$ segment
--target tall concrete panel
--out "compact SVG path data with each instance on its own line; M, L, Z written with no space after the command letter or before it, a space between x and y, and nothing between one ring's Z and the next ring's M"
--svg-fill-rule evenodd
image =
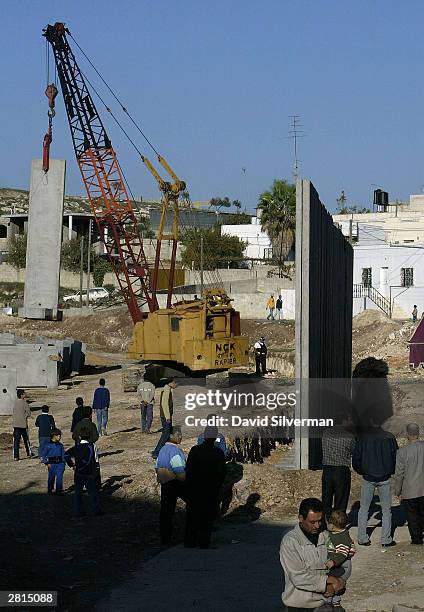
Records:
M353 249L340 230L334 226L331 215L320 201L317 191L309 180L300 180L296 187L296 378L300 392L296 407L296 418L304 419L317 416L317 404L311 400L311 388L317 385L317 379L324 381L350 380L352 360L352 303L353 281ZM295 467L318 470L321 466L321 449L320 438L305 427L295 439Z
M31 168L31 182L30 189L25 282L24 305L19 314L25 318L48 319L56 319L60 278L60 261L65 180L65 160L50 160L49 172L45 173L42 167L42 160L33 160Z
M7 369L3 367L0 367L0 416L11 415L13 414L13 408L16 397L17 379L17 370L12 368Z

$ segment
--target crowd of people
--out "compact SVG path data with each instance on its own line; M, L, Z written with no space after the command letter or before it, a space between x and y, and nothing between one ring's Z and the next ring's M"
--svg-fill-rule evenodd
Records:
M355 368L353 385L356 398L341 410L336 425L325 430L322 436L322 462L321 499L307 498L301 502L298 514L298 524L283 537L280 549L280 558L285 577L285 589L281 599L289 611L342 609L342 597L352 570L352 560L356 550L349 531L353 516L348 510L351 486L351 468L361 477L357 546L372 546L368 530L369 510L375 494L379 497L382 515L380 543L383 548L394 547L392 516L392 499L393 495L404 505L412 545L422 545L424 532L424 442L420 440L419 424L409 423L406 428L407 444L399 449L395 436L381 427L391 414L391 400L386 379L388 370L385 362L370 357ZM214 426L208 425L186 457L180 446L182 439L181 428L173 422L174 392L177 382L171 378L160 391L159 408L161 423L160 436L151 454L155 461L155 470L161 493L159 528L162 546L171 545L173 519L178 498L186 503L184 544L188 547L210 548L213 523L219 514L220 495L226 474L228 453L225 439ZM102 514L98 492L101 485L100 472L96 443L101 435L107 435L108 412L110 405L110 394L104 379L100 379L91 406L85 406L82 398L78 396L72 416L71 432L75 445L66 451L61 441L61 432L45 404L34 422L39 432L39 455L41 462L47 466L47 493L59 495L63 492L63 475L66 464L74 470L74 499L76 516L84 516L83 491L87 489L91 514ZM28 456L33 456L28 435L28 419L31 413L24 390L18 390L13 415L14 434L13 457L18 462L22 439ZM151 435L156 389L153 383L142 379L138 387L142 435ZM366 376L371 372L381 384L375 385ZM92 419L94 410L97 418L97 428Z
M172 425L173 411L173 393L177 382L172 378L162 389L159 400L161 427L159 440L151 454L155 461L155 469L161 492L160 521L160 538L163 546L171 545L173 517L178 497L186 503L185 546L209 548L213 521L218 516L219 496L226 472L227 449L225 439L215 427L207 427L198 439L198 444L192 448L187 458L179 446L182 439L181 427ZM61 441L62 431L58 429L47 405L43 405L34 423L38 429L38 457L47 468L47 495L61 495L63 491L63 477L66 465L74 470L74 507L77 518L86 515L83 505L83 490L87 490L91 514L96 515L104 514L99 504L98 492L101 487L100 467L96 443L101 435L107 435L108 412L110 405L110 393L102 377L93 397L92 405L85 405L82 397L77 397L71 420L71 432L75 445L66 451ZM20 446L23 439L28 458L37 456L32 450L29 442L28 423L31 414L25 390L18 390L13 412L14 440L13 454L15 461L20 461ZM151 434L156 389L153 383L143 378L138 385L140 409L141 430L143 434ZM97 419L97 426L92 420L94 412Z

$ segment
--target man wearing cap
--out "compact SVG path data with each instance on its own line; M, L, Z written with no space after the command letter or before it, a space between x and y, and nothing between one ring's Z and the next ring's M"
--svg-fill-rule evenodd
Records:
M424 519L424 442L419 440L419 426L415 423L409 423L406 429L408 444L402 447L397 451L396 460L396 468L394 478L394 494L400 497L406 510L409 531L411 538L411 543L417 545L423 545Z
M267 374L266 364L267 348L264 337L261 337L259 341L254 344L255 357L256 369L256 375L260 376Z
M209 548L213 523L218 513L219 493L225 478L226 470L226 463L225 456L221 449L215 445L218 434L217 426L208 426L205 430L203 443L193 447L188 456L186 468L186 480L188 497L187 504L185 534L185 547L195 547L197 543L201 548Z

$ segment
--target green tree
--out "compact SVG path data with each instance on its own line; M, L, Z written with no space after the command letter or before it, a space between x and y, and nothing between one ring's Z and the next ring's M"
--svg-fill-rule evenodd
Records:
M138 224L140 233L143 239L153 239L155 238L155 234L152 228L150 218L148 217L142 216L140 219Z
M75 238L62 243L61 256L61 267L64 269L74 273L80 273L81 265L81 238ZM91 255L90 268L92 272L95 286L102 286L105 274L113 269L106 258L99 255L91 248ZM88 241L85 237L83 247L83 271L88 272Z
M8 251L7 255L5 259L8 264L12 266L16 269L24 269L26 265L27 236L26 234L25 234L23 235L16 235L9 239L8 244Z
M355 204L349 206L347 203L347 198L344 190L342 190L340 196L336 199L337 205L337 214L366 213L371 212L369 208L360 206Z
M81 243L81 238L74 238L63 243L62 242L61 255L61 267L66 270L76 273L80 273ZM88 260L88 241L85 236L83 247L83 268L84 272L87 272Z
M226 215L224 219L222 219L222 224L229 225L246 224L250 224L251 222L251 216L244 212L236 212L238 213Z
M188 229L181 235L181 243L183 247L182 258L182 264L188 268L194 267L194 269L199 270L201 266L201 237L203 237L203 266L204 270L213 270L229 263L230 267L237 267L238 262L243 260L243 252L246 244L236 236L221 235L220 225L212 228L203 229L195 228Z
M222 198L218 197L211 198L210 203L210 207L214 207L216 212L223 208L229 208L234 207L239 214L241 211L241 203L239 200L235 200L231 201L227 196Z
M262 229L267 233L271 241L273 247L274 259L278 261L279 265L282 265L285 257L293 246L295 237L296 211L296 189L295 185L290 183L285 180L275 179L270 189L260 194L258 207L262 212L260 221Z
M337 205L337 211L339 214L343 214L347 212L348 212L347 202L347 198L344 190L342 190L339 197L336 199Z
M106 258L97 256L94 261L93 266L93 282L96 287L102 287L103 285L105 274L112 271L112 267L110 263Z

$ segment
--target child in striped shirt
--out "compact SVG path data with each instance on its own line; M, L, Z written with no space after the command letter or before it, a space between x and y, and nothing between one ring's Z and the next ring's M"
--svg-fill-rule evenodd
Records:
M329 571L329 575L335 576L346 580L350 577L351 571L351 559L356 551L354 543L350 536L348 528L348 518L345 512L340 510L333 510L328 517L327 522L328 533L326 539L328 558L326 566ZM335 595L329 599L335 608L341 607L341 599L340 595Z

